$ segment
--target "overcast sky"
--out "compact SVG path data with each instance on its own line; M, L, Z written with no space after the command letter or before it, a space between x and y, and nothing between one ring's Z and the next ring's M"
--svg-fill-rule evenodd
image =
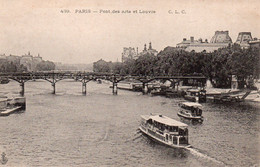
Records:
M254 0L242 0L244 1L224 0L217 1L213 0L171 1L167 0L155 1L151 0L147 1L125 1L121 0L113 1L97 1L83 0L79 1L67 0L47 0L43 1L31 0L0 0L0 54L7 54L22 55L29 52L34 55L40 54L44 60L66 63L91 63L102 58L107 61L121 61L121 54L124 47L139 47L139 51L143 50L144 43L152 42L152 47L159 51L168 46L174 46L185 38L195 37L195 39L201 38L210 40L216 30L227 30L234 43L239 32L252 32L252 36L260 38L260 1ZM119 14L105 13L100 13L100 10L120 10ZM91 13L75 13L77 9L81 9L91 10ZM149 14L139 13L141 12L139 10L154 11L157 13ZM185 14L174 14L174 10L180 11L185 10ZM71 10L69 14L62 13L60 12L65 9ZM121 13L122 10L131 10L131 14ZM133 10L138 10L138 13L133 13ZM169 13L169 10L173 11L173 15Z

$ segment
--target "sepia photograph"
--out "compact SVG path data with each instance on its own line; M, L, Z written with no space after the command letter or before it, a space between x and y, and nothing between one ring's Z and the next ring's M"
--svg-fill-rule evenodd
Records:
M0 166L7 167L260 167L260 11L260 1L256 0L79 0L0 0Z

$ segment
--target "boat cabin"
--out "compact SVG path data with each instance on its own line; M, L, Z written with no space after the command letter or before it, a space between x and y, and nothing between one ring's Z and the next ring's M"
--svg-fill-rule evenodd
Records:
M202 105L198 103L188 102L183 102L185 103L181 103L180 106L181 108L185 110L190 112L192 115L193 116L202 116L202 108L201 110Z
M179 146L185 146L189 145L188 142L188 125L170 118L166 116L160 115L152 115L150 116L144 115L140 117L142 117L141 126L145 127L147 129L147 133L148 135L156 138L164 142L165 144Z
M193 102L198 102L203 103L201 102L206 102L206 90L202 89L194 88L190 89L189 88L186 92L185 99Z

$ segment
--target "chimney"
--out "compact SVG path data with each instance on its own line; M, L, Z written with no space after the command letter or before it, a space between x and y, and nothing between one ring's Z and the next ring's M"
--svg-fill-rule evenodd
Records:
M195 42L194 41L194 37L192 35L190 38L191 43Z
M153 49L152 48L151 41L149 44L149 50Z

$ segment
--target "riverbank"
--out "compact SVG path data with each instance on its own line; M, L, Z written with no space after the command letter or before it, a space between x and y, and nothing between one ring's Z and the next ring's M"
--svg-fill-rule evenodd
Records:
M200 93L200 89L194 88L190 86L179 86L174 89L169 86L170 85L165 85L158 83L152 83L148 84L148 91L151 95L156 96L164 96L172 98L177 97L183 97L187 100L196 101L196 99L200 101L201 102L232 102L251 101L258 102L260 101L259 94L260 93L255 90L243 89L230 89L216 88L208 87L204 90L206 90L206 94ZM120 89L132 91L137 91L141 92L142 90L142 83L123 82L119 82L118 84L117 82L117 88ZM198 96L200 97L199 99L195 98ZM200 98L202 98L206 100L200 100ZM191 98L186 98L188 96ZM207 97L202 97L202 96L206 96Z

